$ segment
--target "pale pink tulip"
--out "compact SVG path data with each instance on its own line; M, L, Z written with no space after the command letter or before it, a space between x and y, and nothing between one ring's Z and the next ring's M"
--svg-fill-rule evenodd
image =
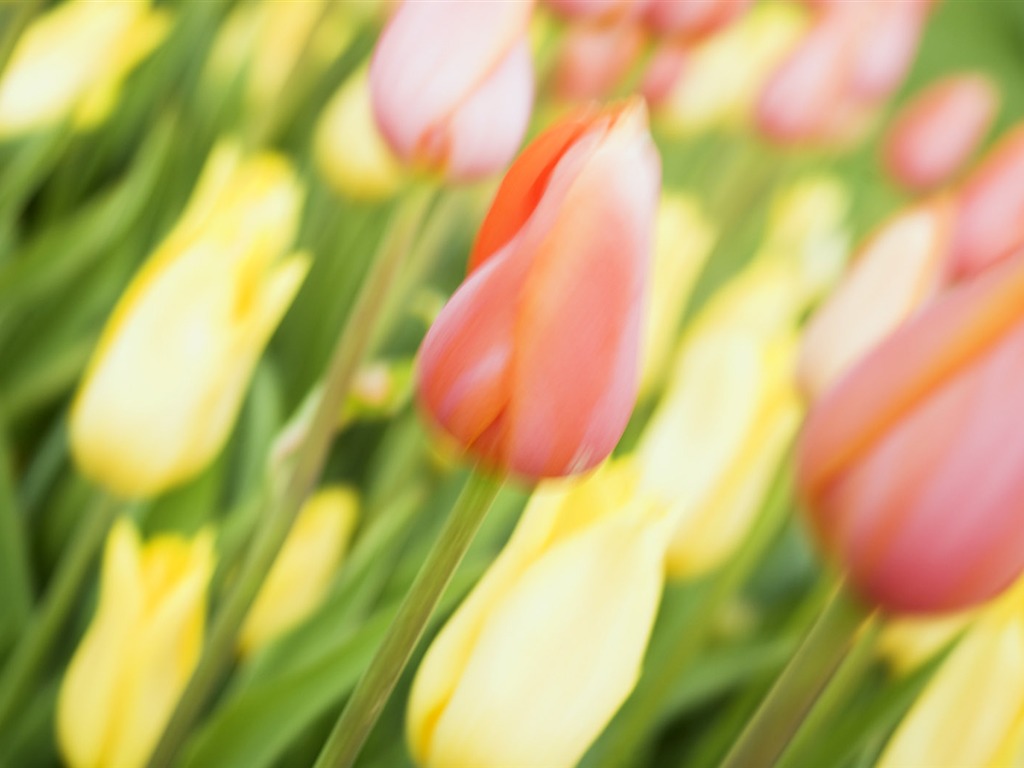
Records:
M469 274L429 330L418 359L419 402L438 425L487 464L531 478L567 475L589 469L604 459L616 444L629 418L637 393L641 324L644 317L654 222L660 184L660 161L647 129L646 110L639 98L623 107L566 119L539 136L510 168L482 227L470 259Z
M546 0L546 5L560 15L568 19L580 21L612 21L628 19L638 19L643 13L650 0Z
M674 86L681 78L686 67L687 54L683 48L673 45L662 45L655 52L648 66L643 78L640 91L650 106L654 107L663 103L671 93Z
M581 25L570 28L563 39L555 77L555 89L560 97L572 100L598 100L607 96L627 73L641 51L644 40L643 32L636 24L628 21L604 25Z
M888 133L884 151L885 165L892 177L903 186L915 190L925 190L945 183L961 169L983 140L995 116L999 101L998 92L989 78L981 74L963 74L943 78L920 93L904 110L894 122Z
M729 24L745 12L752 3L752 0L650 0L647 7L645 19L651 28L659 35L688 40L694 40L714 32Z
M960 212L955 230L951 269L952 277L957 278L971 274L1004 257L1024 241L1024 124L1021 124L1002 139L965 181L960 194Z
M532 7L530 0L446 0L442 2L407 1L401 5L384 30L374 52L370 74L374 111L381 131L397 155L409 164L440 172L453 180L473 180L500 171L512 160L525 132L532 107L534 87L532 65L526 31Z
M861 361L812 410L799 446L799 484L817 533L829 551L843 564L855 592L890 611L917 613L956 611L981 603L1008 587L1024 569L1024 402L1024 249L948 290Z

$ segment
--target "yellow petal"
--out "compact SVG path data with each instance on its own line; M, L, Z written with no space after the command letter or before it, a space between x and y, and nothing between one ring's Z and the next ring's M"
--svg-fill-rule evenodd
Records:
M300 622L314 610L327 592L334 574L343 558L357 520L358 500L354 492L341 486L323 488L307 501L252 606L240 633L239 648L244 653L250 653L268 643L280 634Z

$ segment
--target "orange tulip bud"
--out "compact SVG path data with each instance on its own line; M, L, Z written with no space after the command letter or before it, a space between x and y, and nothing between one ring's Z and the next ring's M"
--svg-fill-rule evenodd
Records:
M944 183L960 170L984 138L997 112L999 100L998 92L989 78L980 74L962 74L944 78L923 91L908 105L894 122L886 140L884 160L887 170L898 183L913 190L927 189Z
M640 343L660 178L660 160L649 135L644 104L638 98L621 107L566 119L540 135L510 168L482 226L470 258L468 276L430 328L418 359L419 398L424 408L445 431L487 463L533 478L568 475L594 467L610 453L625 427L636 398Z
M954 236L951 271L956 278L968 275L1007 255L1024 241L1024 123L1002 139L965 181L960 196L960 211Z
M855 590L888 610L915 613L955 611L975 605L1006 589L1024 568L1024 412L1019 383L1024 379L1024 250L948 290L879 346L829 392L812 411L799 445L799 484L819 538L844 563Z
M503 169L516 153L527 127L533 99L533 73L526 31L532 8L530 0L446 0L442 2L404 2L382 33L373 57L370 74L374 109L380 128L396 154L407 162L438 171L455 180L473 180Z

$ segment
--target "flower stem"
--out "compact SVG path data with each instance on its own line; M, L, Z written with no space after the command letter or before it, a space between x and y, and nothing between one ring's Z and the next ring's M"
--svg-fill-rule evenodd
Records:
M434 196L430 188L413 189L399 207L332 354L321 393L283 493L273 498L241 565L237 579L218 610L201 658L148 763L149 768L162 768L170 765L194 721L233 658L238 632L261 586L289 532L300 507L318 479L327 456L339 412L359 366L365 358L386 297L397 279Z
M75 530L67 549L63 554L42 601L35 610L9 658L0 678L0 730L8 726L45 665L77 598L91 566L100 550L115 516L118 505L111 497L103 495L95 507L85 515Z
M502 477L474 471L451 513L445 526L414 581L384 639L332 731L319 756L314 768L347 768L353 764L378 718L423 632L432 613L503 483Z
M849 594L844 585L840 585L827 604L797 651L723 762L721 768L760 768L774 765L791 740L820 693L848 652L855 633L868 617L868 610Z

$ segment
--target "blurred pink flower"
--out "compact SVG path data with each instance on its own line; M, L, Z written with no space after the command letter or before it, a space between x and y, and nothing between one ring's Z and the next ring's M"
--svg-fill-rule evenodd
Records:
M627 72L640 53L644 42L644 36L640 27L633 22L624 21L613 24L599 25L576 25L567 30L563 39L555 76L555 88L559 96L566 99L583 101L603 98L609 95Z

